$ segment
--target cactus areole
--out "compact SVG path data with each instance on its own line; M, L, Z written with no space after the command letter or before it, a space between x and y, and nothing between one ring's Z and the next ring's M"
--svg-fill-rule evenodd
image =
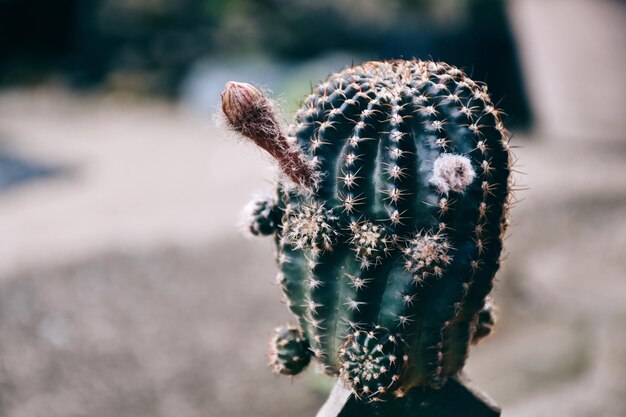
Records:
M493 319L489 297L500 262L511 192L509 136L484 84L471 80L463 71L439 61L370 61L334 74L313 90L284 133L279 125L272 102L250 84L228 82L222 96L225 116L232 129L252 140L276 159L281 172L274 194L250 202L245 226L255 235L271 235L275 239L278 281L298 325L277 331L271 356L276 372L292 376L314 358L328 374L336 375L362 401L390 400L404 395L413 387L440 388L464 367L470 345L487 334L494 323L482 323L481 318Z

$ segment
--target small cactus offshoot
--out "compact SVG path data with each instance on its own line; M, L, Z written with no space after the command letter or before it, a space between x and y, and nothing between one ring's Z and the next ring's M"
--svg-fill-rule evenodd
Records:
M407 367L408 356L404 353L404 343L400 336L391 334L379 326L369 330L356 330L350 334L339 351L339 358L342 364L342 374L346 383L359 398L371 398L395 391L400 388L401 384L402 373L406 371Z
M282 211L277 206L276 197L272 195L268 195L258 197L250 201L244 209L242 224L244 231L256 236L261 235L270 235L274 233L281 221Z
M275 372L284 375L295 375L301 372L309 364L311 357L311 353L308 342L303 336L300 330L291 326L281 327L276 329L270 345L270 364Z
M462 71L444 63L418 60L363 63L333 74L306 98L293 123L283 133L277 121L272 103L257 89L248 84L229 82L223 94L223 111L234 130L249 138L276 159L281 172L273 197L255 201L248 212L248 227L253 234L274 235L281 286L289 307L298 320L298 329L281 330L276 338L272 364L279 373L294 375L306 366L310 352L328 373L339 375L358 397L368 400L383 400L403 395L415 385L439 389L465 365L470 345L489 332L494 324L487 299L493 287L495 273L499 268L511 193L509 136L484 84L472 80Z

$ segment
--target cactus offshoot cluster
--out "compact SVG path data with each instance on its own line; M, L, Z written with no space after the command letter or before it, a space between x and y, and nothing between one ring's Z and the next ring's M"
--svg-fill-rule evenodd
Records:
M275 193L253 201L249 206L247 226L253 234L273 235L277 249L278 281L299 326L279 329L274 340L272 360L277 372L292 375L303 369L312 355L329 374L338 374L357 396L370 400L384 399L392 395L400 396L413 386L441 387L448 377L463 369L470 344L488 334L494 323L489 296L500 261L511 194L509 136L484 84L473 81L462 71L444 63L418 60L363 63L334 74L314 89L285 133L280 129L269 100L249 84L229 83L223 95L223 109L233 129L245 135L275 157L284 175L278 181Z

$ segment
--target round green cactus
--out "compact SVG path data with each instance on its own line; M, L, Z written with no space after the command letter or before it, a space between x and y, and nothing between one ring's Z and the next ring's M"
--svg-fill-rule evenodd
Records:
M372 400L402 395L413 386L441 387L448 377L463 369L471 342L485 335L484 317L479 316L492 289L501 254L511 191L509 136L484 84L472 81L463 71L443 63L415 60L379 62L367 62L332 75L309 95L284 135L273 115L269 120L271 102L249 84L230 83L223 95L224 111L234 130L246 135L276 158L284 174L278 181L275 194L258 213L280 213L280 220L273 223L281 285L290 310L294 313L315 357L329 374L339 374L359 396ZM269 224L265 214L249 223Z

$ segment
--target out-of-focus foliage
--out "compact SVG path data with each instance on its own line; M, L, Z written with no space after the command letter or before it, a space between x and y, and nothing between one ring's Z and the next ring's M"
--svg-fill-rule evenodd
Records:
M530 116L503 0L164 0L0 0L0 83L30 82L48 78L51 73L78 86L98 85L175 96L191 65L204 56L262 56L291 61L311 58L333 50L354 51L374 59L381 58L416 57L440 59L465 68L477 79L486 79L496 100L504 98L502 105L513 117L513 122L527 123Z

